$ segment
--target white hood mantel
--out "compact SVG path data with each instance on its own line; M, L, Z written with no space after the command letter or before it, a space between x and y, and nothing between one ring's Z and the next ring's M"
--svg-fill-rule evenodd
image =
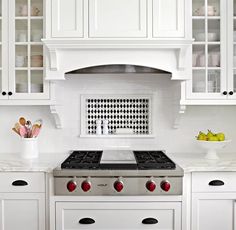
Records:
M192 40L151 40L147 41L141 40L133 41L135 40L108 40L110 41L102 40L85 40L87 41L73 40L43 39L43 41L47 48L46 63L46 80L65 80L65 73L92 66L109 65L114 65L118 64L125 65L133 65L144 66L162 70L172 74L171 80L187 80L191 78L191 48Z

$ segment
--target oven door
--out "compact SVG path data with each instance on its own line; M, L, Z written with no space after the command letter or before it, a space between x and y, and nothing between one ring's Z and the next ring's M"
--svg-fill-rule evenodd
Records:
M56 202L56 230L92 229L109 230L113 229L118 230L147 229L181 230L181 202L170 202L164 201L166 202Z

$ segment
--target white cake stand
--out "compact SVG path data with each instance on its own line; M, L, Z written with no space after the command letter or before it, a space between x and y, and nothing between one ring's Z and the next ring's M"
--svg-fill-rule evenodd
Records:
M206 154L205 158L208 159L213 159L211 160L219 159L218 155L217 154L216 150L224 148L227 144L227 143L231 142L231 140L219 141L207 141L197 140L197 142L199 146L207 151Z

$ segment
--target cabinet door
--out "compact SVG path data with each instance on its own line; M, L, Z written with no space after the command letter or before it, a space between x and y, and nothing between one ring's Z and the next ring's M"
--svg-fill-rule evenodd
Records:
M126 38L145 37L147 36L146 26L147 20L147 0L93 0L89 0L89 37L96 38L100 37L107 38L105 37L111 38L122 37Z
M232 1L228 1L228 12L227 16L228 24L228 32L229 30L228 36L229 34L228 41L228 98L231 99L236 99L236 0L230 0Z
M234 214L235 204L235 200L236 196L232 197L232 194L230 195L226 193L194 193L192 196L192 230L232 230L235 223Z
M6 0L0 0L0 99L8 99L8 94L7 96L8 90L8 23L8 13L6 9L8 9L8 1Z
M83 37L83 0L52 0L52 36L53 38L62 37L79 37L77 38Z
M153 0L153 36L159 38L177 38L184 37L185 27L185 0Z
M192 33L194 41L192 51L192 79L186 83L187 87L187 99L227 99L227 94L223 92L227 90L227 32L226 9L227 9L226 1L222 0L192 0Z
M41 40L44 33L44 25L43 4L44 0L16 0L12 1L9 1L9 91L13 94L8 98L13 99L49 99L49 83L44 81L44 70L43 66L44 62L44 48Z
M141 203L135 202L90 202L56 202L56 230L63 230L88 229L117 230L126 229L133 230L144 229L177 230L181 230L181 202L145 202ZM157 221L151 224L143 223L148 218L152 218ZM89 218L92 222L86 225L80 222L85 218Z
M0 222L1 224L0 229L5 230L12 230L16 229L23 230L45 230L45 195L42 193L23 193L13 194L10 193L6 194L0 194L1 198L0 205Z

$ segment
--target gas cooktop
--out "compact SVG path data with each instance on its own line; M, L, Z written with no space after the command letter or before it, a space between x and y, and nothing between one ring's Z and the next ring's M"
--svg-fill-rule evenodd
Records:
M182 195L182 184L183 170L176 164L162 151L141 151L119 150L114 150L92 151L73 151L65 161L60 166L53 170L53 174L55 183L55 195L66 195L85 196L89 195L93 196L100 195Z
M123 170L121 169L130 170L137 169L141 170L156 169L160 169L164 170L167 169L169 170L177 168L175 164L171 159L167 157L163 151L132 151L126 154L126 156L122 156L118 155L115 159L111 159L111 157L106 155L110 154L105 151L73 151L71 155L61 164L61 169L76 169L80 170L89 169L98 169ZM128 154L128 159L126 158Z

